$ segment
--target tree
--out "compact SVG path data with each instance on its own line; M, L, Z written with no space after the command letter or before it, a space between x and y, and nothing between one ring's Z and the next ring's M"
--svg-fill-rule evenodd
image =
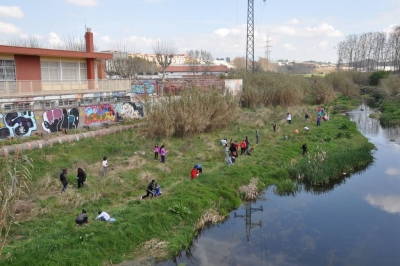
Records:
M166 70L171 64L174 57L176 53L176 48L172 45L169 43L165 41L157 41L153 49L156 56L157 61L160 66L163 73L162 77L162 81L161 96L163 96L165 83L165 74Z
M197 71L198 73L201 68L199 67L203 65L202 70L203 74L206 75L209 67L213 62L214 59L211 53L205 50L188 50L187 53L188 57L185 63L189 65L190 69L194 76Z

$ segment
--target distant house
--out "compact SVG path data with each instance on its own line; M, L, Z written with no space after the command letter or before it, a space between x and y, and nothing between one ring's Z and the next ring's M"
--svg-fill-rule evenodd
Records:
M228 76L229 69L227 66L223 65L212 65L208 66L202 65L195 66L186 65L182 66L169 66L166 70L166 76L170 77L179 76L183 76L196 75L194 76L211 75L220 76L221 74L226 76L227 74ZM162 72L162 70L159 71Z

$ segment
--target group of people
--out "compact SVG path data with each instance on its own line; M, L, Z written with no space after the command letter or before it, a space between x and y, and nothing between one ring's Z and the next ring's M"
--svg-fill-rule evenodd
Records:
M99 210L98 213L97 217L94 219L96 220L112 222L115 222L116 220L115 218L111 218L109 214L107 212ZM82 209L82 212L78 215L76 219L75 218L76 225L83 225L86 223L88 223L88 218L87 213L85 209Z
M83 187L86 180L86 174L83 170L82 168L78 168L78 171L76 179L77 179L77 187L79 188ZM60 180L62 184L62 188L61 193L66 191L68 184L68 179L67 177L68 169L64 168L63 170L62 168L62 172L60 175Z
M243 154L252 155L254 148L250 148L250 142L248 136L245 136L245 139L239 144L237 141L233 142L231 138L229 146L226 138L221 140L221 144L225 147L225 160L228 165L230 165L234 164L239 154L239 147L240 149L240 154L243 155ZM256 131L256 143L258 143L259 137L259 133L257 129Z
M158 156L160 153L161 160L159 160L163 163L165 163L165 157L167 153L167 151L164 144L160 148L157 143L154 148L154 160L157 160L158 162Z
M155 179L153 179L149 184L147 187L146 192L147 193L139 198L142 199L149 197L150 195L151 197L152 198L157 197L162 195L161 188L159 184L157 183Z

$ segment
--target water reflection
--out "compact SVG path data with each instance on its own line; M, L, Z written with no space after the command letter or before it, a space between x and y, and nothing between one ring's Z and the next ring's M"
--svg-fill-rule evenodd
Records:
M373 206L378 207L382 210L387 211L385 212L393 214L397 213L400 213L400 196L396 195L391 195L387 196L383 195L374 195L368 194L365 199L369 204Z

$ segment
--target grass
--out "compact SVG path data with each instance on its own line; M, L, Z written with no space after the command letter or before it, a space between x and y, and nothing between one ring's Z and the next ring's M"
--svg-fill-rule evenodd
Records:
M380 116L380 121L382 126L386 127L400 125L400 102L396 101L386 100L381 104L381 110L382 112Z
M129 259L138 259L151 253L158 259L166 258L190 246L199 226L222 219L233 209L239 207L246 193L239 192L239 187L250 184L260 189L275 184L277 193L290 194L299 188L293 177L298 173L312 177L312 173L304 172L307 168L300 145L307 143L310 156L323 150L327 153L326 160L330 160L329 169L343 170L333 166L344 163L339 151L346 150L344 158L349 159L353 151L358 153L346 167L346 171L367 163L365 156L370 155L367 139L357 132L355 125L342 115L331 115L329 122L322 122L322 127L315 127L316 107L299 107L259 109L242 109L227 128L208 133L197 134L189 138L153 139L146 138L146 129L141 128L95 139L85 139L78 142L59 144L39 150L27 151L27 155L33 159L34 167L30 193L22 200L26 202L33 202L32 211L18 213L17 224L12 227L8 245L3 252L9 255L6 264L13 265L110 265ZM247 134L255 150L252 156L241 155L233 166L226 166L224 162L224 151L219 139L226 138L241 141ZM163 197L139 201L139 196L144 194L147 184L155 178L163 190ZM168 152L165 165L153 160L154 143L165 144ZM59 173L63 167L69 168L69 192L60 194ZM88 180L84 189L76 190L76 170L80 166L86 171ZM93 221L99 209L106 211L118 221L113 224ZM90 223L82 227L75 226L74 219L83 207L87 210ZM203 166L203 174L191 182L189 177L191 169L196 162ZM102 156L108 156L109 174L106 178L101 175ZM344 125L352 137L335 138L335 134L344 130L338 128ZM337 178L337 172L321 171L320 176ZM288 125L285 120L287 111L292 114L292 125ZM256 129L260 131L260 144L254 144ZM311 116L308 124L302 120L306 112ZM277 132L272 132L272 123L277 120ZM306 125L311 129L306 132L301 129ZM300 130L299 134L292 133L296 127Z

